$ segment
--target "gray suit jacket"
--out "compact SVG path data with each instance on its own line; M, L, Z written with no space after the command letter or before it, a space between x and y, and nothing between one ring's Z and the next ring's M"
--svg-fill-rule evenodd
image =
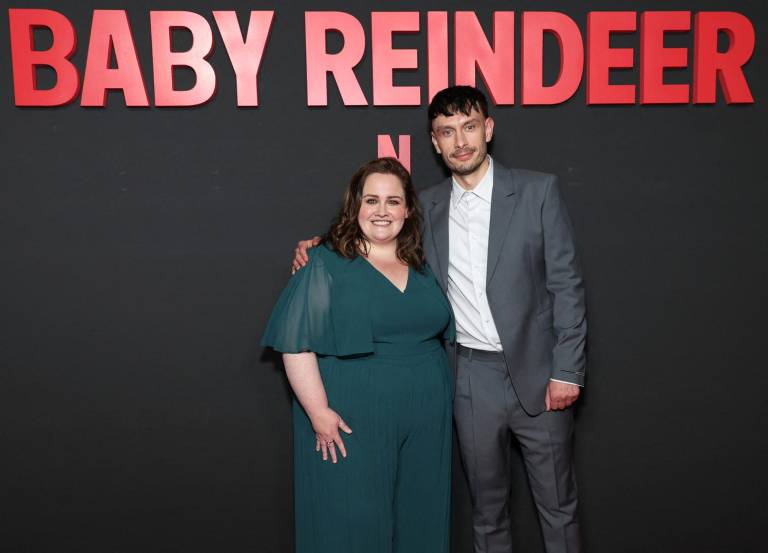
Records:
M493 318L500 337L509 374L520 402L528 413L534 415L544 410L546 388L550 378L583 385L585 368L585 347L587 327L583 283L570 220L554 175L503 167L494 158L494 173L488 254L486 292ZM448 283L449 208L451 193L451 177L445 181L421 192L419 197L424 213L423 243L428 261L445 291Z

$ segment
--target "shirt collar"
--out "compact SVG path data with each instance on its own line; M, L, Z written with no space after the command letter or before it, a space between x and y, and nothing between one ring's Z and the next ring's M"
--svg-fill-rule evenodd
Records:
M486 202L490 204L491 202L493 186L493 159L488 155L489 163L487 171L481 180L475 188L471 190L466 190L457 182L455 178L452 178L452 201L454 208L465 194L473 194Z

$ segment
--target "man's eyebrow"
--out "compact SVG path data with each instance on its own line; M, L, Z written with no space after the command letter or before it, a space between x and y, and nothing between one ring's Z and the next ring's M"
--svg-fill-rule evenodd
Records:
M450 124L438 125L437 130L449 129L453 129L457 126L463 126L469 123L480 123L480 119L477 116L457 124Z

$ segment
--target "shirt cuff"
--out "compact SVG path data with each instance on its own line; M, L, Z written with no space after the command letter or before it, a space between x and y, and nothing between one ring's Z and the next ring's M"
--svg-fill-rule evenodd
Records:
M583 387L583 384L576 383L572 382L568 382L563 380L553 379L555 378L550 378L550 381L558 382L573 385Z

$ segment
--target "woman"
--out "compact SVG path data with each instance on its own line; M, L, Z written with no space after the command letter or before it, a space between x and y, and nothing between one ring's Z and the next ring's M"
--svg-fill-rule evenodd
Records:
M425 263L420 238L421 216L409 174L396 159L382 158L366 163L353 175L338 216L319 247L310 251L310 263L292 277L272 313L262 344L282 352L286 373L295 395L293 418L297 553L439 553L448 551L451 444L451 380L441 340L453 340L453 326L449 304Z

